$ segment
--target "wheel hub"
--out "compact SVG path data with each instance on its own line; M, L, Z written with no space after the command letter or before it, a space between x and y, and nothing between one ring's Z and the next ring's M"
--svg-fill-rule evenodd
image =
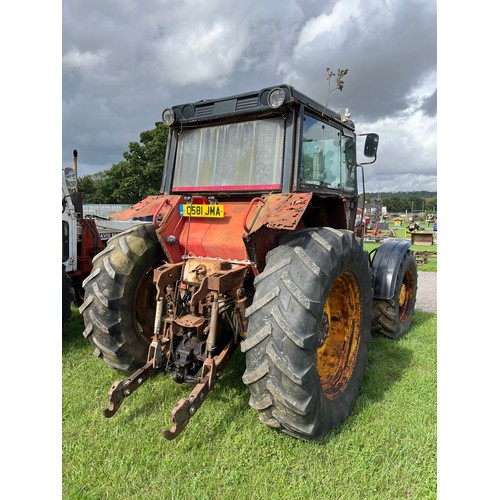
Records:
M330 326L329 307L327 303L325 306L325 310L323 313L320 326L319 333L318 348L322 347L328 337L329 333Z

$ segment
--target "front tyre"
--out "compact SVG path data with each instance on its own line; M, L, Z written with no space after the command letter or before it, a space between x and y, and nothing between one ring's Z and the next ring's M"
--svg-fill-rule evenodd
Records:
M125 374L129 374L145 364L154 324L156 290L153 281L153 269L159 265L165 256L157 237L154 224L138 224L110 239L105 249L94 258L92 272L84 282L85 298L80 310L84 317L85 325L84 335L95 348L94 354L100 357L110 366Z
M249 321L247 338L240 346L246 354L246 370L242 379L250 388L250 406L259 411L262 422L283 432L305 440L321 441L330 430L341 423L350 413L358 394L367 360L367 353L370 335L372 288L367 255L351 231L319 228L299 231L287 237L279 247L268 253L265 271L255 279L255 294L252 305L246 310Z
M397 273L394 295L389 299L374 299L372 308L373 310L372 331L386 336L393 339L397 339L407 332L410 327L414 312L417 290L417 267L415 257L413 251L407 250L403 258Z

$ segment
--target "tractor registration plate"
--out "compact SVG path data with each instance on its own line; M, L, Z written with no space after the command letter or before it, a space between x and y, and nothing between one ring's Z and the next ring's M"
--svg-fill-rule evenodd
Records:
M224 216L224 205L216 205L194 204L180 204L180 213L181 217L200 217L223 218Z

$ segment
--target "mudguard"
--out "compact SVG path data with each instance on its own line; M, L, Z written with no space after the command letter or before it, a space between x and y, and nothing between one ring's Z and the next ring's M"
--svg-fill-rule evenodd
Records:
M411 245L410 241L403 239L390 239L383 243L377 250L374 257L371 262L373 281L374 299L392 299L394 294L398 275L397 275L399 268L404 256Z

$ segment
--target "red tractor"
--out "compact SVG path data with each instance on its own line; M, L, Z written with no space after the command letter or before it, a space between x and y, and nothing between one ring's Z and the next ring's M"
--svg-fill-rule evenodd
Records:
M372 330L396 339L408 330L413 315L417 288L417 269L408 240L390 239L369 256L354 231L358 201L357 169L376 160L378 135L366 134L364 153L371 161L357 164L354 122L317 103L290 86L282 85L228 97L179 105L163 111L163 120L170 128L161 195L150 197L122 216L151 216L151 224L136 226L109 240L105 250L94 259L92 272L85 282L85 300L80 309L85 321L84 335L95 348L94 352L109 365L130 377L112 385L104 415L110 418L125 399L151 376L165 371L177 382L195 384L191 394L177 403L171 413L172 428L162 430L165 439L175 439L202 404L238 345L247 358L243 381L250 390L249 405L259 413L261 422L300 439L319 441L349 415L360 389Z

